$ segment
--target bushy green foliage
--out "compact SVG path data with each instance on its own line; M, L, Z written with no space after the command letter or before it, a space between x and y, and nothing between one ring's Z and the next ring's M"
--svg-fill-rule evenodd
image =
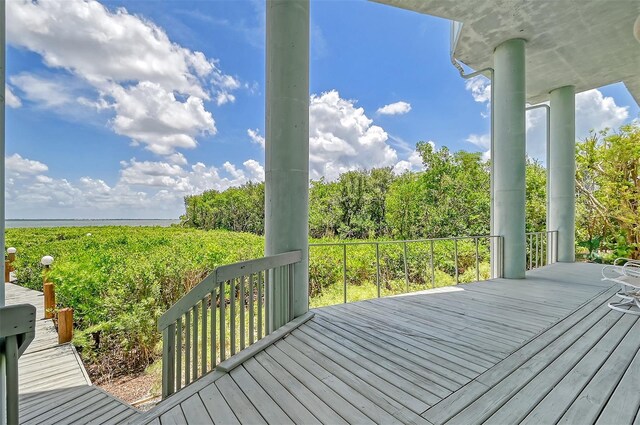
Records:
M617 132L606 130L599 133L593 133L577 146L576 152L577 166L576 180L577 198L576 222L578 244L587 250L590 260L609 261L617 257L640 258L640 124L623 125Z
M189 196L185 197L185 213L181 218L182 224L187 227L193 227L203 229L220 229L241 232L249 232L260 235L264 233L264 183L254 183L250 182L238 187L230 188L222 192L215 190L206 191L200 195Z
M71 227L67 228L11 229L6 231L7 245L18 248L16 271L19 285L42 291L43 269L39 262L43 255L52 255L55 259L48 278L55 284L57 307L73 307L78 332L74 342L81 347L84 359L99 369L96 373L117 373L120 367L130 372L143 368L157 357L156 347L160 336L156 329L157 318L213 269L221 265L263 256L263 239L252 234L221 231L204 231L195 229L148 227Z
M437 149L431 143L419 142L416 147L422 158L424 170L420 172L407 172L399 176L394 174L390 168L350 171L341 174L336 181L329 182L323 179L311 182L309 197L309 233L312 238L368 239L377 238L407 239L489 234L490 207L490 167L481 154L462 151L452 153L445 147ZM229 189L223 192L211 191L185 198L186 213L182 218L183 225L196 228L246 231L263 234L264 200L264 184L248 184L241 187ZM527 161L527 231L539 231L545 228L545 205L546 177L544 168L536 162Z

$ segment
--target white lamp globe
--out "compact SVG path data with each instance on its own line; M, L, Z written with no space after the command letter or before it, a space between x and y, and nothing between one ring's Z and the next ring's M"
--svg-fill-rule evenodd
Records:
M45 266L49 266L53 263L54 259L52 256L47 256L49 255L42 257L41 262L41 264Z
M11 254L15 254L17 251L15 247L10 247L7 249L7 253Z

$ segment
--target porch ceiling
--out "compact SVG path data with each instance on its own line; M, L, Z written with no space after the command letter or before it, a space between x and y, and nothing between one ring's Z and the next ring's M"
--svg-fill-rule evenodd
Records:
M622 81L640 105L640 44L633 35L634 23L640 14L640 2L636 0L396 0L372 0L382 3L422 13L462 22L463 26L455 48L455 57L475 70L493 66L493 51L496 46L511 38L523 38L527 40L527 99L531 104L548 100L548 93L553 89L567 85L575 85L578 92Z

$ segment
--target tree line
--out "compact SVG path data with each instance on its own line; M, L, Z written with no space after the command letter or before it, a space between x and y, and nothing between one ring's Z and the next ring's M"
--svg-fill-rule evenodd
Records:
M407 239L489 234L490 212L490 164L480 154L463 151L452 152L446 147L436 148L427 142L419 142L416 148L422 159L424 170L395 175L390 167L344 172L336 181L316 180L311 182L309 205L309 234L313 238L369 239L374 238ZM600 249L638 257L640 243L639 207L640 197L640 125L631 123L615 131L598 132L577 143L576 152L577 241L595 257ZM242 186L220 191L213 190L185 198L185 213L181 218L184 226L206 229L224 229L262 234L264 229L264 183L248 183ZM546 219L546 170L538 161L528 159L526 166L526 232L544 231Z

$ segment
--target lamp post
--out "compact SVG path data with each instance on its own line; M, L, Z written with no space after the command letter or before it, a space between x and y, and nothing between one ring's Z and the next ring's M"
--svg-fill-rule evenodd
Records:
M14 270L12 264L15 260L16 251L17 251L15 247L10 247L6 250L8 255L5 261L5 282L9 283L11 281L11 277L10 273Z
M54 260L53 256L45 256L41 258L41 263L44 267L43 283L44 303L44 318L49 319L54 317L55 303L55 293L53 283L47 281L50 267Z

